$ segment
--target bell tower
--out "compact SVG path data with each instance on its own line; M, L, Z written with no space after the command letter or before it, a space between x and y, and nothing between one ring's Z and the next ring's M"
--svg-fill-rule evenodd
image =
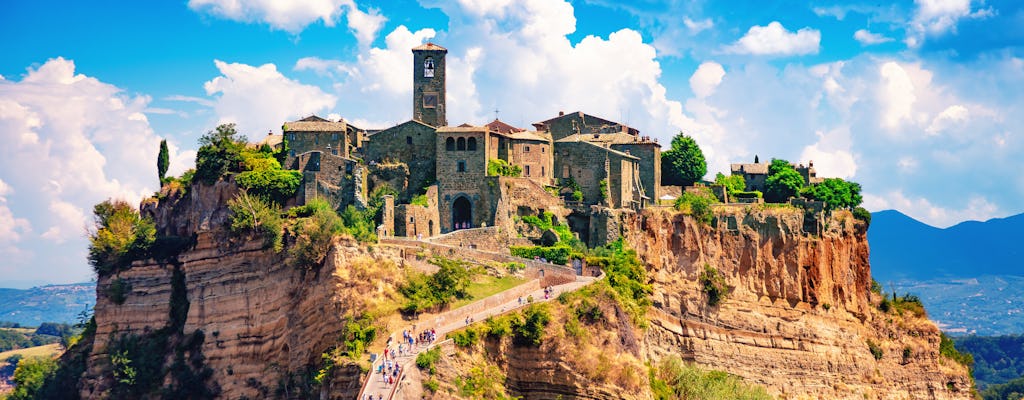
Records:
M446 104L446 87L445 80L446 74L445 61L447 49L429 42L412 49L413 55L413 119L435 127L447 126L445 110Z

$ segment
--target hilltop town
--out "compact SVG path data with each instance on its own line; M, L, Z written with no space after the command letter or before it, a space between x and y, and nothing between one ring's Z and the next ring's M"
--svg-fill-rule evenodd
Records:
M601 246L618 238L615 222L619 214L674 201L688 188L662 185L662 146L654 139L627 125L581 112L558 112L556 116L533 124L531 129L512 126L496 118L487 124L450 126L446 116L446 49L430 42L413 49L413 82L412 119L381 131L358 128L342 119L334 122L314 115L282 124L282 135L270 134L255 144L288 151L283 167L303 173L297 204L319 197L327 200L339 211L349 205L365 208L369 193L387 193L377 233L380 237L431 237L469 228L496 227L510 228L517 216L552 214L565 221L590 246ZM770 163L733 163L730 175L742 177L744 193L764 192ZM708 185L719 201L762 202L761 196L729 196L725 188ZM807 184L821 183L812 163L793 166ZM514 231L495 229L492 233Z

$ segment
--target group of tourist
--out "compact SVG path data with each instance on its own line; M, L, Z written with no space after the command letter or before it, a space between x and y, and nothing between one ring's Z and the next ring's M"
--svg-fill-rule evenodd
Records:
M468 229L472 228L472 224L469 222L458 222L454 223L454 230L467 229Z

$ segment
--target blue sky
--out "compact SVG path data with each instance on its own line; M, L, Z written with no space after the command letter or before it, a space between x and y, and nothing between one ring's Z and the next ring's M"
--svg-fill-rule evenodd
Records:
M89 280L84 233L93 204L111 196L135 201L156 190L155 155L161 137L172 143L172 174L192 166L198 136L223 122L235 122L251 139L279 129L283 122L314 114L345 119L365 128L382 128L411 118L411 47L430 40L449 48L448 117L453 124L488 122L498 108L504 121L525 127L563 112L580 110L629 124L665 143L679 130L694 136L707 154L711 173L727 171L728 163L776 157L805 163L813 160L821 175L848 178L862 183L869 210L894 208L937 227L1024 212L1024 143L1021 136L1024 77L1024 5L1008 0L925 0L894 2L791 2L479 0L446 1L274 0L193 0L186 2L76 2L36 0L5 2L0 20L0 133L5 144L0 149L0 287Z

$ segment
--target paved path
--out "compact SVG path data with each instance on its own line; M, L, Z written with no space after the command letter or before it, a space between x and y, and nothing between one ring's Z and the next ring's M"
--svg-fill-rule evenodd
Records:
M402 372L396 380L397 384L385 384L383 375L377 372L384 358L378 356L376 361L372 364L370 377L366 380L359 400L370 399L376 400L381 398L386 399L417 398L421 390L421 385L418 379L409 377L419 377L419 373L407 376L403 373L409 368L415 368L415 357L421 352L429 349L431 345L421 345L404 355L393 358L394 364L401 366ZM542 288L523 297L523 304L519 304L518 299L513 299L505 303L481 311L472 315L472 319L477 322L483 321L488 317L500 314L524 307L528 305L525 299L532 295L536 303L549 301L556 298L559 294L576 290L591 283L601 277L577 277L577 281L551 287L553 294L545 299ZM460 329L466 326L465 320L453 321L443 326L425 326L421 323L416 325L416 334L423 330L432 328L436 330L436 343L442 341L447 333ZM398 342L402 339L402 328L389 334L393 340L391 348L397 348ZM459 311L455 309L438 315L441 316ZM403 328L411 331L412 325Z

